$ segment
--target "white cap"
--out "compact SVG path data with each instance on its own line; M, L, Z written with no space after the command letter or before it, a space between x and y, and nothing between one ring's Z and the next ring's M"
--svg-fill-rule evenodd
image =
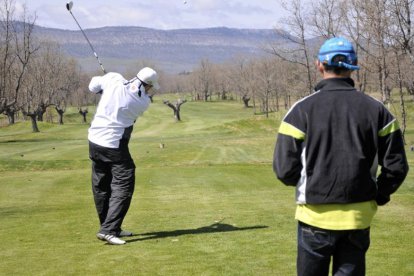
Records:
M138 72L137 77L139 80L146 84L153 86L154 89L158 90L160 87L158 83L158 76L157 72L152 69L148 67L145 67Z

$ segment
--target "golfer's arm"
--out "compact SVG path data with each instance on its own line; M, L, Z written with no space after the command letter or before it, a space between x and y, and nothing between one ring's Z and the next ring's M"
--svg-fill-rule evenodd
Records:
M94 93L98 93L102 92L103 89L102 84L102 77L100 76L96 76L92 78L89 84L89 88L90 92Z

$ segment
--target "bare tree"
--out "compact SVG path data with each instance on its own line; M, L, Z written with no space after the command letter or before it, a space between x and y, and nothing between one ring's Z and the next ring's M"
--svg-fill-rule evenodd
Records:
M278 108L279 102L278 104L279 98L277 87L277 72L275 64L276 64L276 59L263 59L256 62L254 66L255 66L254 75L256 94L258 99L261 103L261 110L268 118L269 112L274 111L273 107ZM271 102L273 99L275 102L273 105Z
M251 62L247 58L239 57L232 63L234 64L231 69L231 75L232 77L229 83L233 86L232 90L236 92L240 97L243 103L245 108L250 108L249 103L252 99L254 103L254 88L252 84L253 82L253 71Z
M0 112L8 115L9 123L13 124L15 120L15 114L20 109L19 96L23 88L23 84L26 73L33 54L36 52L37 48L33 42L33 31L35 18L30 18L25 5L23 8L23 14L18 22L14 15L15 4L14 0L2 0L0 8L0 31L1 35L0 42L0 58L1 62L0 73Z
M347 7L350 14L357 15L358 29L352 28L352 21L348 21L350 35L358 45L359 55L360 57L362 53L367 56L364 66L368 72L376 76L376 82L371 82L371 86L376 90L378 88L381 93L383 102L387 102L390 98L391 87L390 89L389 78L390 70L386 59L392 54L391 48L389 42L389 36L386 34L389 32L390 24L390 12L387 5L389 0L367 0L363 1L359 0L352 0Z
M70 100L70 95L74 92L80 88L80 69L77 63L74 59L64 60L64 62L62 65L64 68L59 77L59 82L57 86L58 88L57 92L54 97L53 104L59 116L59 124L63 124L63 116L66 110L67 105Z
M217 64L213 65L213 72L214 89L217 93L218 99L222 100L226 100L229 98L230 90L231 90L230 85L231 80L232 76L230 74L230 64Z
M197 99L200 99L200 95L204 101L209 101L207 100L211 97L211 93L213 81L212 64L210 63L208 59L204 59L202 60L201 60L199 68L194 72L194 74L197 78L198 90L201 94L202 95L197 94Z
M312 54L313 50L307 39L309 32L307 29L309 17L309 9L303 0L293 0L291 1L283 1L282 6L288 14L286 18L283 19L284 31L276 31L283 39L280 44L274 44L269 46L268 52L276 56L285 61L301 65L304 69L304 74L306 77L308 94L312 93L313 89L314 77L313 69L314 70Z
M391 0L388 5L387 9L389 10L391 15L389 32L388 36L391 37L390 43L393 49L396 71L393 75L395 75L395 82L398 89L401 114L401 128L404 137L407 126L407 112L404 94L405 91L412 91L413 81L414 57L413 54L413 40L411 15L413 10L413 0Z
M174 113L174 117L176 121L181 121L181 114L180 116L181 105L187 102L188 101L184 100L179 99L175 104L172 103L168 100L163 100L163 103L172 109Z
M402 128L403 137L404 137L407 125L407 118L405 101L404 96L404 89L403 84L404 86L403 74L401 68L402 63L400 62L401 56L404 56L398 53L398 49L394 51L397 62L396 61L397 67L397 73L396 71L397 78L397 82L399 94L401 111L402 125L401 130Z
M414 0L392 0L389 7L394 18L394 26L389 34L395 41L398 44L402 51L406 52L410 58L411 61L414 65L414 49L413 38L414 34L412 28L412 14L414 7Z
M83 123L85 123L86 125L87 121L86 117L88 113L88 108L79 108L79 111L78 111L80 115L81 115L83 119Z
M32 130L34 132L39 132L39 128L38 127L36 117L37 119L37 111L35 107L36 107L38 101L35 90L36 92L36 88L30 81L26 88L25 87L25 92L22 96L23 104L22 108L22 112L24 116L28 116L31 120Z
M71 90L75 90L79 85L79 73L77 67L76 62L66 57L62 52L59 45L43 41L40 49L36 54L28 67L29 71L25 81L26 92L22 104L22 108L25 115L30 117L32 121L33 131L39 131L37 126L33 126L39 121L43 121L43 115L49 107L54 106L59 115L59 123L63 125L63 115L66 109L66 105L68 100L68 96Z
M339 36L339 35L343 34L344 17L342 13L342 6L345 1L343 0L319 0L317 1L313 1L311 5L312 6L310 14L310 25L312 28L312 33L317 37L321 36L326 39Z

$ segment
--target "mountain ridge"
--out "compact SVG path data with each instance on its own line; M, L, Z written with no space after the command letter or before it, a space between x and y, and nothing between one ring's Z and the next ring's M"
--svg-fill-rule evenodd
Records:
M279 31L272 29L241 29L222 27L206 28L202 29L194 28L183 29L161 30L135 26L110 26L98 28L83 29L106 68L105 60L111 60L111 65L117 70L125 69L129 64L143 60L151 63L169 73L177 73L181 71L192 71L203 58L215 63L220 63L228 61L237 56L256 57L263 56L266 52L262 49L272 42L284 40ZM68 30L35 26L34 32L41 39L58 42L66 54L78 60L85 71L92 71L99 69L89 46L80 30Z

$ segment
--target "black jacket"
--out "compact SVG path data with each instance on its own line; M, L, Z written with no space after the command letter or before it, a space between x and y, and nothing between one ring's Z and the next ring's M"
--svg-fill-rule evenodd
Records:
M274 154L273 168L278 178L287 185L297 186L297 204L355 203L367 201L375 199L380 206L390 201L390 195L397 190L405 178L408 171L408 167L401 132L395 119L382 103L354 89L354 82L349 78L335 78L322 80L317 86L313 94L299 101L292 107L283 120L280 127ZM378 164L382 169L377 177Z

